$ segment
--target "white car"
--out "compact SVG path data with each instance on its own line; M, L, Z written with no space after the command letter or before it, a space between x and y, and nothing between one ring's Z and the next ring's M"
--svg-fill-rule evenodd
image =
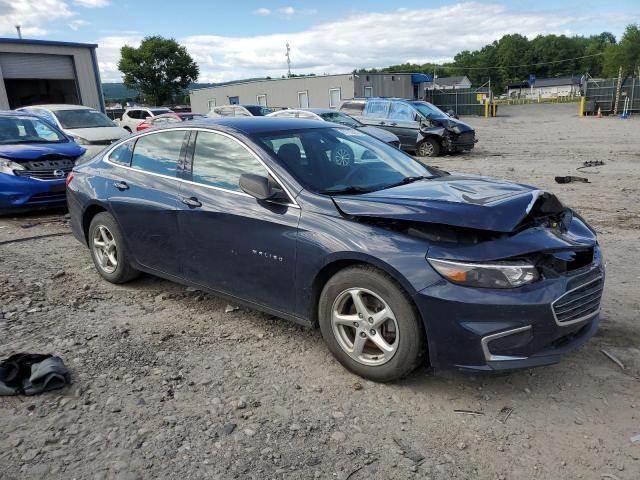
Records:
M310 108L308 109L289 109L276 111L267 115L268 117L285 118L294 118L307 119L331 122L351 127L357 129L397 148L400 146L400 140L395 134L386 130L377 127L367 126L347 114L332 109L320 108Z
M65 134L73 138L75 142L84 147L87 151L88 156L95 154L117 140L130 134L126 130L118 126L102 112L91 108L79 105L55 104L48 104L18 108L17 110L34 114L62 130Z
M138 125L148 118L168 113L174 113L171 109L164 107L131 107L126 110L119 121L120 126L130 132L135 132Z
M213 108L206 116L213 117L250 117L254 116L248 109L243 106L239 105L222 105Z

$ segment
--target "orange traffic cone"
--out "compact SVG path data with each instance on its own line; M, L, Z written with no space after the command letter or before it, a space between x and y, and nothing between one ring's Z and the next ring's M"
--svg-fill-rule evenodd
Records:
M602 118L601 108L599 106L597 114L597 118Z

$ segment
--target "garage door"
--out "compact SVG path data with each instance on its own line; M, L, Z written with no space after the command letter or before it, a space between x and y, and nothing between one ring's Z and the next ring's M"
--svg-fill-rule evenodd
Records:
M2 70L2 76L6 79L70 79L75 80L76 76L72 57L63 55L32 54L0 53L0 67Z

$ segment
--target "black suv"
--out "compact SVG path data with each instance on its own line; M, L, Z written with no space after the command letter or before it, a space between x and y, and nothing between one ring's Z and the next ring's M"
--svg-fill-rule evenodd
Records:
M366 125L379 127L390 131L398 136L403 150L414 152L419 156L434 157L444 153L453 153L472 149L476 141L474 129L467 124L451 117L435 106L425 101L394 98L371 97L364 99L356 99L344 101L340 106L339 110L356 118Z

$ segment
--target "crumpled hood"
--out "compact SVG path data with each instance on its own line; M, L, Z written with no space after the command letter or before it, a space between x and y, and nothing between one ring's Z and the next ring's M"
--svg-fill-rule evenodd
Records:
M474 131L474 128L468 124L457 119L450 117L441 118L442 117L431 118L430 120L435 126L439 126L451 131L454 127L458 127L459 133ZM425 126L425 129L433 128L434 127Z
M530 186L487 177L468 175L447 175L437 178L417 181L409 184L365 194L334 196L334 201L340 211L347 215L442 224L498 232L511 232L518 226L529 212L538 198L543 192Z
M65 143L40 143L22 144L0 145L0 157L16 161L26 161L37 160L44 156L53 155L60 155L75 158L85 153L85 149L74 142L67 142Z

